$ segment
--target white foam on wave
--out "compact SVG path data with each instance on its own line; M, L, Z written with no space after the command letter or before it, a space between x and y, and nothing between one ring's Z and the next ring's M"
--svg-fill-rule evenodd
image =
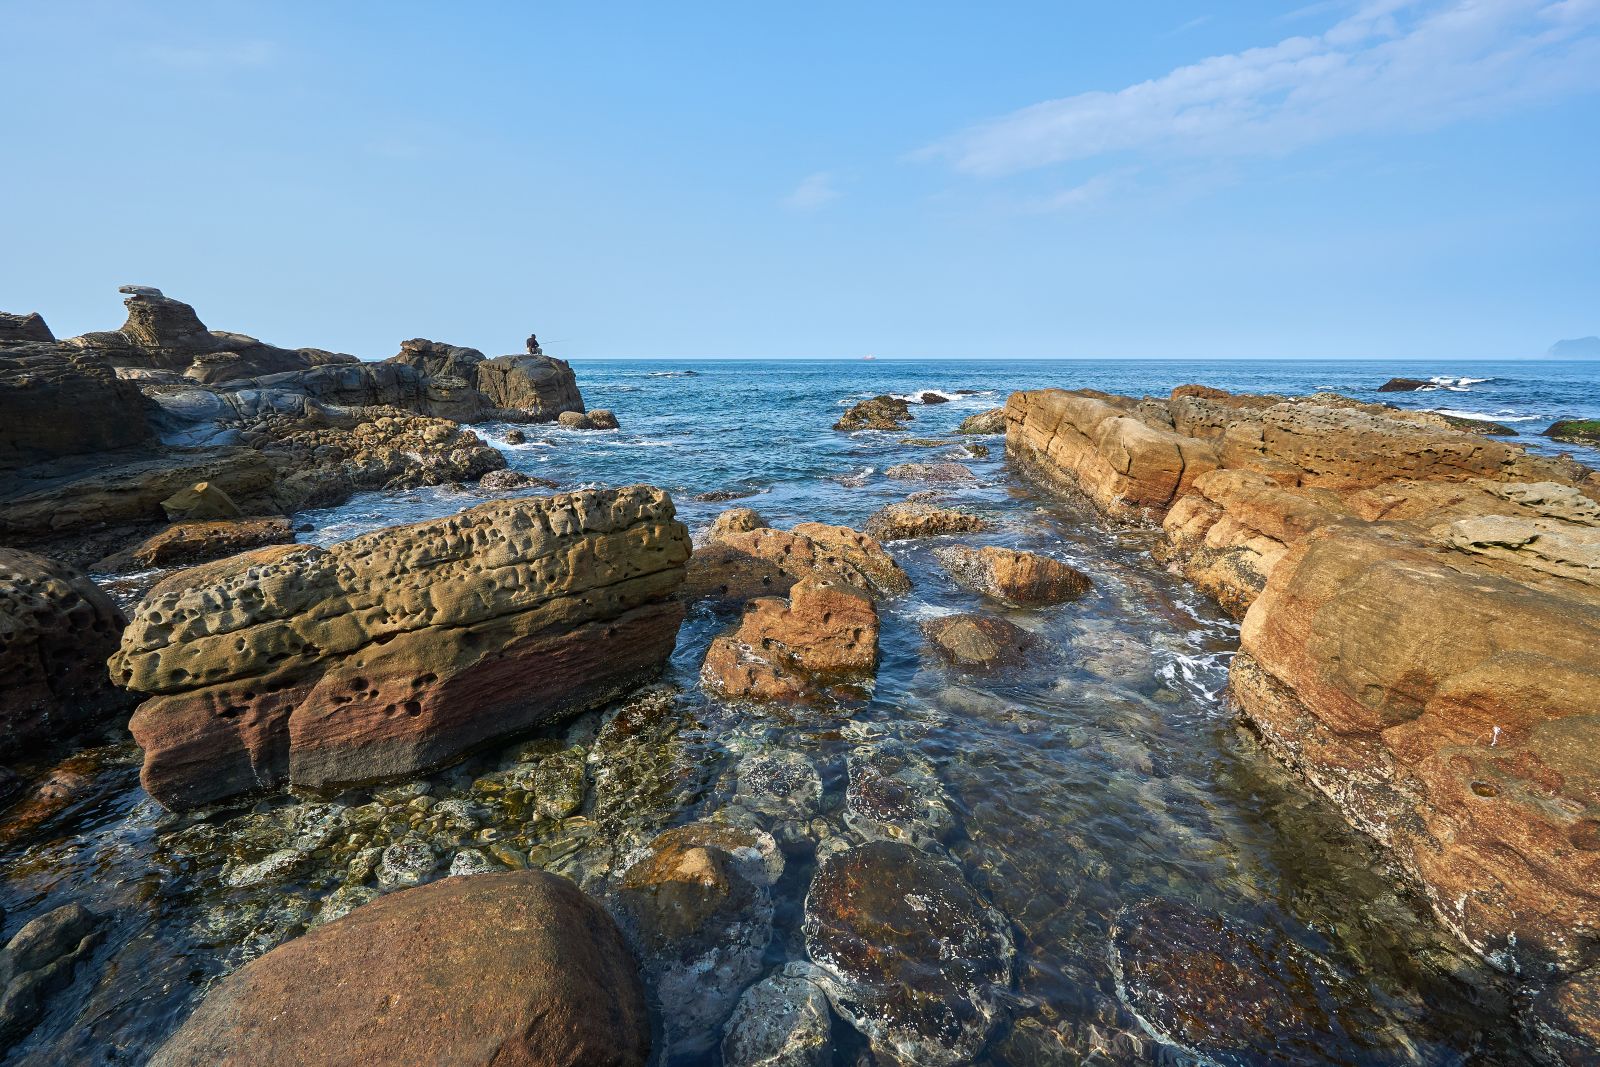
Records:
M1437 376L1431 376L1429 380L1435 387L1451 391L1470 391L1471 386L1495 381L1495 378L1477 378L1465 376L1456 376L1441 375Z
M1425 409L1430 412L1446 416L1486 422L1515 422L1538 421L1545 417L1538 415L1519 415L1507 412L1491 414L1444 407Z

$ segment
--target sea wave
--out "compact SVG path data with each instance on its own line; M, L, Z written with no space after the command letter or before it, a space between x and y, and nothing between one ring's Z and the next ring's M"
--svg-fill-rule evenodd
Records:
M1507 423L1516 422L1538 421L1546 417L1539 415L1520 415L1510 412L1490 413L1478 412L1454 408L1438 407L1427 409L1429 412L1455 418L1460 418L1478 421Z
M1492 377L1484 378L1477 378L1466 376L1459 376L1437 375L1429 378L1435 387L1446 390L1463 392L1469 391L1473 385L1483 384L1493 382L1498 379Z

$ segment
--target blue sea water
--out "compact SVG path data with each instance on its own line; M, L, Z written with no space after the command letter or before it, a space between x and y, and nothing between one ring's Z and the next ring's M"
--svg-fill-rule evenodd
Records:
M821 809L805 832L848 840L854 831L842 814L853 763L865 753L896 752L910 785L952 817L921 846L947 859L1007 923L1017 954L1005 984L972 995L996 1013L992 1034L972 1060L983 1065L1162 1064L1521 1065L1530 1062L1514 1014L1517 990L1464 950L1388 872L1381 852L1260 747L1229 706L1225 688L1238 625L1150 558L1151 533L1119 526L1035 488L1008 465L998 436L926 446L1016 389L1055 386L1154 396L1191 381L1238 391L1297 395L1321 391L1498 421L1521 430L1529 447L1557 448L1537 433L1558 417L1600 417L1600 363L653 361L575 362L587 405L616 411L622 429L598 433L529 425L526 444L507 445L508 424L477 427L520 470L572 487L650 482L668 489L692 530L728 506L752 506L776 526L817 519L859 527L874 510L926 486L885 476L892 464L951 458L972 468L977 484L940 490L990 521L992 529L960 540L1045 552L1086 572L1094 591L1075 603L1034 610L1004 609L955 586L931 554L946 538L889 545L914 587L881 605L880 666L870 702L838 711L780 714L717 702L700 689L697 672L711 638L735 621L700 604L690 610L666 677L682 727L651 757L694 772L652 820L740 819L740 768L758 755L810 765L822 780ZM70 899L112 916L93 993L63 997L6 1064L143 1063L217 977L300 930L338 884L314 864L262 885L234 885L216 851L184 852L182 840L225 842L242 820L293 820L305 798L275 798L178 822L158 810L133 780L138 753L125 743L108 747L106 783L92 803L0 859L0 909L23 917ZM940 615L975 611L1003 616L1036 639L1026 668L977 677L952 671L929 652L921 626ZM487 495L467 486L362 494L341 506L300 515L304 540L323 543L476 505ZM808 955L802 920L816 858L803 847L788 850L761 975ZM1147 939L1179 934L1169 968L1195 984L1181 1004L1122 968L1118 936L1152 913L1169 916ZM932 390L949 402L911 405L915 420L902 432L839 433L830 427L850 403L882 392L917 398ZM1178 951L1199 941L1275 976L1255 987ZM585 845L553 869L605 885L605 859ZM442 798L500 757L487 753L428 784ZM853 1029L835 1024L838 1067L868 1062ZM1391 375L1439 380L1439 388L1417 393L1376 393ZM717 1067L716 1047L669 1062ZM605 800L596 775L586 804Z

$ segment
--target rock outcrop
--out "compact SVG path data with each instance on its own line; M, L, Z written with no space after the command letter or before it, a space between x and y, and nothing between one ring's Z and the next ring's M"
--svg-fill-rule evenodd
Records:
M1415 391L1434 388L1432 381L1402 377L1393 377L1378 387L1378 392L1390 392Z
M1566 443L1600 446L1600 420L1560 420L1554 423L1544 431L1544 435L1552 439Z
M169 807L191 807L241 793L292 785L317 789L411 775L437 767L471 748L612 699L657 671L672 650L683 609L674 598L689 551L688 537L665 493L644 486L490 502L448 518L383 530L329 547L281 546L258 550L182 573L157 585L137 608L110 667L116 683L149 696L130 723L146 755L142 778L150 794Z
M864 430L899 430L912 419L906 399L888 395L881 395L856 403L834 424L833 430L849 432Z
M552 421L567 412L582 414L586 410L569 363L541 354L534 338L530 337L528 352L489 359L477 350L418 338L403 342L400 352L386 363L408 367L425 379L435 382L459 383L459 388L478 394L476 414L463 417L443 411L433 412L465 422L490 417L535 422Z
M41 315L36 312L25 315L5 312L0 312L0 345L22 342L54 342L56 338Z
M1078 570L1043 555L990 546L978 548L962 545L953 545L935 550L934 556L959 584L977 593L1008 603L1026 607L1046 606L1076 599L1091 590L1090 580Z
M21 927L0 952L0 1040L8 1045L32 1028L44 1011L48 998L73 981L75 968L88 957L99 937L97 918L78 904L66 904L37 917Z
M877 660L878 617L870 596L849 585L806 577L790 589L788 599L767 596L752 601L735 632L714 638L703 663L702 678L712 690L728 698L793 703L832 697L847 699L862 696L869 688Z
M982 532L990 526L981 516L956 509L942 507L922 501L907 501L887 505L876 512L869 518L865 528L867 534L882 541L924 538L966 532Z
M1449 928L1494 965L1532 981L1590 982L1600 959L1600 783L1593 758L1600 742L1600 476L1565 457L1547 457L1452 426L1440 417L1321 395L1300 400L1177 391L1165 402L1050 390L1015 394L1008 405L1008 448L1015 459L1111 515L1164 523L1160 556L1244 618L1240 654L1233 659L1231 694L1271 748L1330 798L1348 820L1383 844Z
M154 440L145 399L135 384L118 378L109 364L98 354L74 351L58 344L30 343L8 344L0 339L0 472L67 456L94 455L110 450L150 445Z
M910 590L910 579L875 538L846 527L804 522L787 531L766 527L751 509L731 509L718 517L703 535L704 545L690 561L683 595L690 600L709 599L726 608L738 607L757 597L786 595L795 583L809 577L827 583L844 584L870 596L895 596Z
M955 433L965 435L983 435L1004 433L1006 429L1005 408L995 408L968 416L958 425Z
M131 704L129 698L111 686L102 665L116 649L125 623L122 613L89 579L72 568L26 552L0 547L0 760L70 736Z
M151 1061L152 1067L231 1067L267 1063L326 1065L360 1063L423 1067L449 1063L469 1067L542 1067L589 1064L605 1067L642 1067L649 1055L650 1026L640 980L621 934L602 908L563 878L535 870L451 878L384 896L273 950L219 983Z

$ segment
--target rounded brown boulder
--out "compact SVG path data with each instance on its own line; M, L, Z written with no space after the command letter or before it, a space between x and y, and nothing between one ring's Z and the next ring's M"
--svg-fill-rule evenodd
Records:
M565 879L534 870L451 878L383 897L277 948L222 981L151 1061L152 1067L220 1067L250 1064L340 1065L369 1063L400 1067L446 1064L506 1067L619 1067L646 1063L650 1042L645 996L632 958L615 924L602 908Z

